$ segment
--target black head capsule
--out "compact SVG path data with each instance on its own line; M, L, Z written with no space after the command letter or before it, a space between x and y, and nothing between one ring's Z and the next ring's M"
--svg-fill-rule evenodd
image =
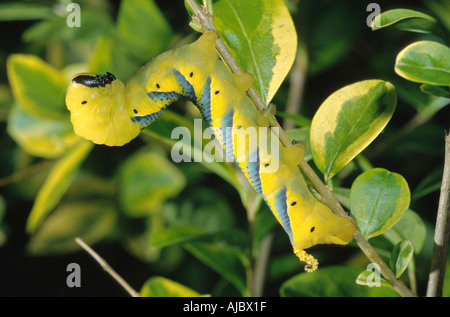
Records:
M117 78L112 74L108 72L105 74L82 74L75 76L72 80L73 83L76 83L81 84L85 86L93 88L94 87L104 87L108 84L110 84Z

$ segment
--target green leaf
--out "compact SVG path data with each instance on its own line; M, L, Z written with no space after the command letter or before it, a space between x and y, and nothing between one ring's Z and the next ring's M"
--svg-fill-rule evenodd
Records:
M140 291L140 296L143 297L196 297L201 295L195 291L183 285L163 277L159 276L154 276L147 280L142 287Z
M447 264L445 270L445 274L443 284L443 291L442 296L445 297L450 297L450 265L447 261Z
M142 1L140 0L126 0L121 2L118 14L117 23L117 37L119 42L122 47L126 48L127 52L142 62L146 62L167 48L173 37L173 33L169 24L160 10L153 0Z
M82 238L87 244L91 245L111 234L116 225L117 215L113 204L110 200L102 201L80 202L62 204L53 212L32 237L27 246L27 250L32 254L37 255L66 253L81 249L80 246L73 240L78 237Z
M7 66L8 78L15 100L18 101L26 112L36 117L57 119L68 118L69 113L65 105L65 95L67 87L66 81L63 73L57 70L34 55L15 54L8 57Z
M366 80L346 86L333 93L324 101L314 116L311 126L310 137L311 154L317 167L324 175L326 180L331 178L374 140L387 124L395 110L397 99L394 86L388 82L380 80Z
M165 228L154 233L151 238L151 247L161 248L173 245L189 242L202 238L206 235L210 235L203 229L198 227L190 226L174 226Z
M356 279L356 284L361 285L363 285L369 287L374 287L381 286L390 288L391 286L388 281L379 275L378 276L375 274L380 274L379 272L375 272L372 270L367 270L362 272L361 272ZM374 285L375 283L379 283L379 285Z
M409 45L400 52L397 56L395 66L395 72L400 76L408 80L415 82L441 86L450 86L450 48L442 44L432 41L420 41Z
M26 2L13 2L9 3L4 3L0 4L0 21L7 21L28 20L32 20L43 19L51 16L52 12L51 7L43 5L38 3Z
M407 268L413 256L414 252L414 247L411 241L407 240L403 240L394 246L390 259L390 266L394 273L396 274L396 278L399 279L403 273Z
M392 26L400 30L421 33L432 33L443 38L448 38L448 33L442 27L438 21L433 17L418 11L407 9L394 9L382 13L376 16L372 23L372 30L376 30L387 27Z
M404 178L400 174L393 173L381 168L375 168L359 175L352 185L350 196L350 207L352 214L357 220L358 227L363 235L367 238L370 238L381 234L399 221L408 207L410 202L410 193L408 185Z
M237 288L242 294L246 294L246 268L248 265L248 260L242 252L232 247L224 245L201 242L196 242L194 243L189 243L184 245L185 249L188 251L198 259L220 274Z
M361 270L350 266L331 266L324 267L313 273L303 272L291 278L282 284L280 291L281 296L286 297L357 297L390 296L396 296L395 292L388 288L382 287L368 287L356 284L355 281Z
M80 137L74 134L72 125L68 119L52 119L36 117L24 111L18 103L14 103L10 112L7 124L7 130L9 134L19 145L22 149L30 155L47 158L55 158L60 156L80 140Z
M127 159L121 166L119 172L119 192L118 197L124 211L127 215L136 217L145 216L159 210L161 204L169 198L176 196L184 187L186 183L186 179L179 169L170 161L160 154L154 152L142 151L134 154Z
M95 50L90 60L89 65L89 71L93 73L99 74L103 74L108 71L116 74L114 70L114 66L113 55L112 53L114 49L115 41L113 37L110 36L106 37L98 37Z
M253 243L255 249L263 239L265 237L272 231L277 228L278 223L276 219L270 210L264 206L264 207L259 210L256 215L254 223L254 228Z
M423 84L420 86L420 90L424 93L439 97L450 98L450 94L449 87L432 85L428 84Z
M176 206L172 208L166 208L171 206L166 206L162 211L164 220L168 226L192 226L200 228L208 232L215 232L235 227L235 215L233 207L223 194L215 188L195 186L185 189L183 197L179 197L176 202ZM185 168L184 170L188 176L190 172ZM200 167L191 165L191 168ZM191 177L189 181L194 181Z
M266 105L270 102L288 73L296 57L297 41L297 36L292 19L286 6L282 0L243 1L239 0L223 0L214 3L214 23L220 35L243 70L254 75L254 87Z
M383 233L383 236L387 239L394 245L404 240L410 240L413 244L415 253L419 253L425 244L427 236L427 228L423 220L417 213L410 209L408 209L404 214L400 220L395 226Z
M67 27L67 17L63 16L55 15L48 19L37 22L23 32L22 37L25 42L42 43L47 44L52 41L62 41L68 44L73 44L74 41L83 40L75 45L70 45L71 54L88 56L90 48L88 45L99 37L108 35L112 36L114 33L114 24L110 15L106 12L95 10L91 10L82 6L81 13L81 27Z
M74 179L80 166L94 145L90 142L80 139L79 143L72 148L68 153L57 162L46 179L36 198L26 224L26 231L32 234L56 205L64 194Z

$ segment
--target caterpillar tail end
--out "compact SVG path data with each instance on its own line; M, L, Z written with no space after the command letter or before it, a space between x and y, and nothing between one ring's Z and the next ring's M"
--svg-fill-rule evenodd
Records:
M303 250L294 247L294 253L299 259L301 261L306 263L305 267L305 271L309 273L311 273L317 270L318 268L318 261L311 255L307 253Z

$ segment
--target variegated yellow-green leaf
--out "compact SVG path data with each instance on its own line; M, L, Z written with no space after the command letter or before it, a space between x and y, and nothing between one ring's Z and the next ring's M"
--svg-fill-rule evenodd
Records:
M372 25L372 29L375 30L390 26L394 26L398 29L406 31L421 33L432 33L443 36L445 37L446 33L437 20L431 16L418 11L407 9L394 9L382 13L374 18Z
M142 287L140 291L140 296L143 297L196 297L201 295L193 290L183 285L163 277L159 276L154 276L146 281Z
M374 140L387 124L395 110L397 98L394 86L388 82L380 80L366 80L349 85L335 92L324 101L316 113L312 121L310 133L310 139L311 153L315 163L327 180L332 177L358 154L362 151Z
M64 74L43 61L39 58L33 55L15 54L8 57L7 66L8 78L15 100L19 102L25 111L34 116L44 118L53 118L60 119L64 117L68 118L69 114L64 101L67 85Z
M81 138L74 134L72 125L69 120L63 119L38 118L31 115L23 110L20 105L16 103L13 106L9 115L7 126L8 133L20 146L24 151L31 155L48 158L55 158L63 154Z
M397 56L395 66L395 72L399 75L406 79L414 82L425 83L433 85L450 86L450 48L442 44L432 41L420 41L409 45L400 52Z
M392 287L387 280L386 280L382 277L381 276L379 272L375 272L372 270L368 270L361 272L357 277L355 281L357 285L363 285L369 287L379 287L381 286L390 288Z
M420 90L424 93L439 97L450 98L450 87L445 87L427 84L423 84L420 86Z
M407 240L403 240L394 246L394 248L391 254L390 261L389 263L391 268L396 275L396 278L399 279L403 273L407 268L413 256L414 252L414 247L411 241Z
M78 170L81 164L94 145L90 142L80 139L78 144L77 144L63 157L56 163L36 197L33 207L27 220L26 229L28 233L33 233L59 201L70 185L75 177Z
M215 25L219 33L243 70L254 75L254 87L265 103L269 103L290 70L296 55L297 43L297 36L293 22L288 10L283 0L265 0L253 1L231 0L222 0L214 3Z
M359 175L352 185L350 195L350 208L352 215L356 218L358 227L362 234L367 238L374 237L381 234L396 224L401 218L409 206L411 197L409 187L405 179L399 174L390 172L381 168L374 168Z

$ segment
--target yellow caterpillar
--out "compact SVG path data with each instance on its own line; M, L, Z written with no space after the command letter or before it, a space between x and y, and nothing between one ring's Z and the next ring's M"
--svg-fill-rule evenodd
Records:
M120 146L135 138L142 129L157 119L166 107L180 98L187 98L193 102L213 129L217 138L227 154L233 155L235 160L251 184L264 199L281 225L287 233L293 246L295 254L303 261L307 263L306 271L315 271L319 262L303 250L317 244L346 244L352 240L355 229L355 221L350 217L338 217L327 206L316 200L309 190L298 167L304 153L304 148L299 144L284 148L273 135L263 117L246 94L252 83L253 77L249 74L232 74L219 59L215 51L216 33L208 31L194 43L166 52L155 58L139 70L124 84L109 73L102 75L84 73L75 75L72 79L66 95L66 104L70 111L75 133L96 143L112 146ZM268 142L255 142L242 135L251 128L255 129L258 138ZM272 168L276 162L276 168Z

